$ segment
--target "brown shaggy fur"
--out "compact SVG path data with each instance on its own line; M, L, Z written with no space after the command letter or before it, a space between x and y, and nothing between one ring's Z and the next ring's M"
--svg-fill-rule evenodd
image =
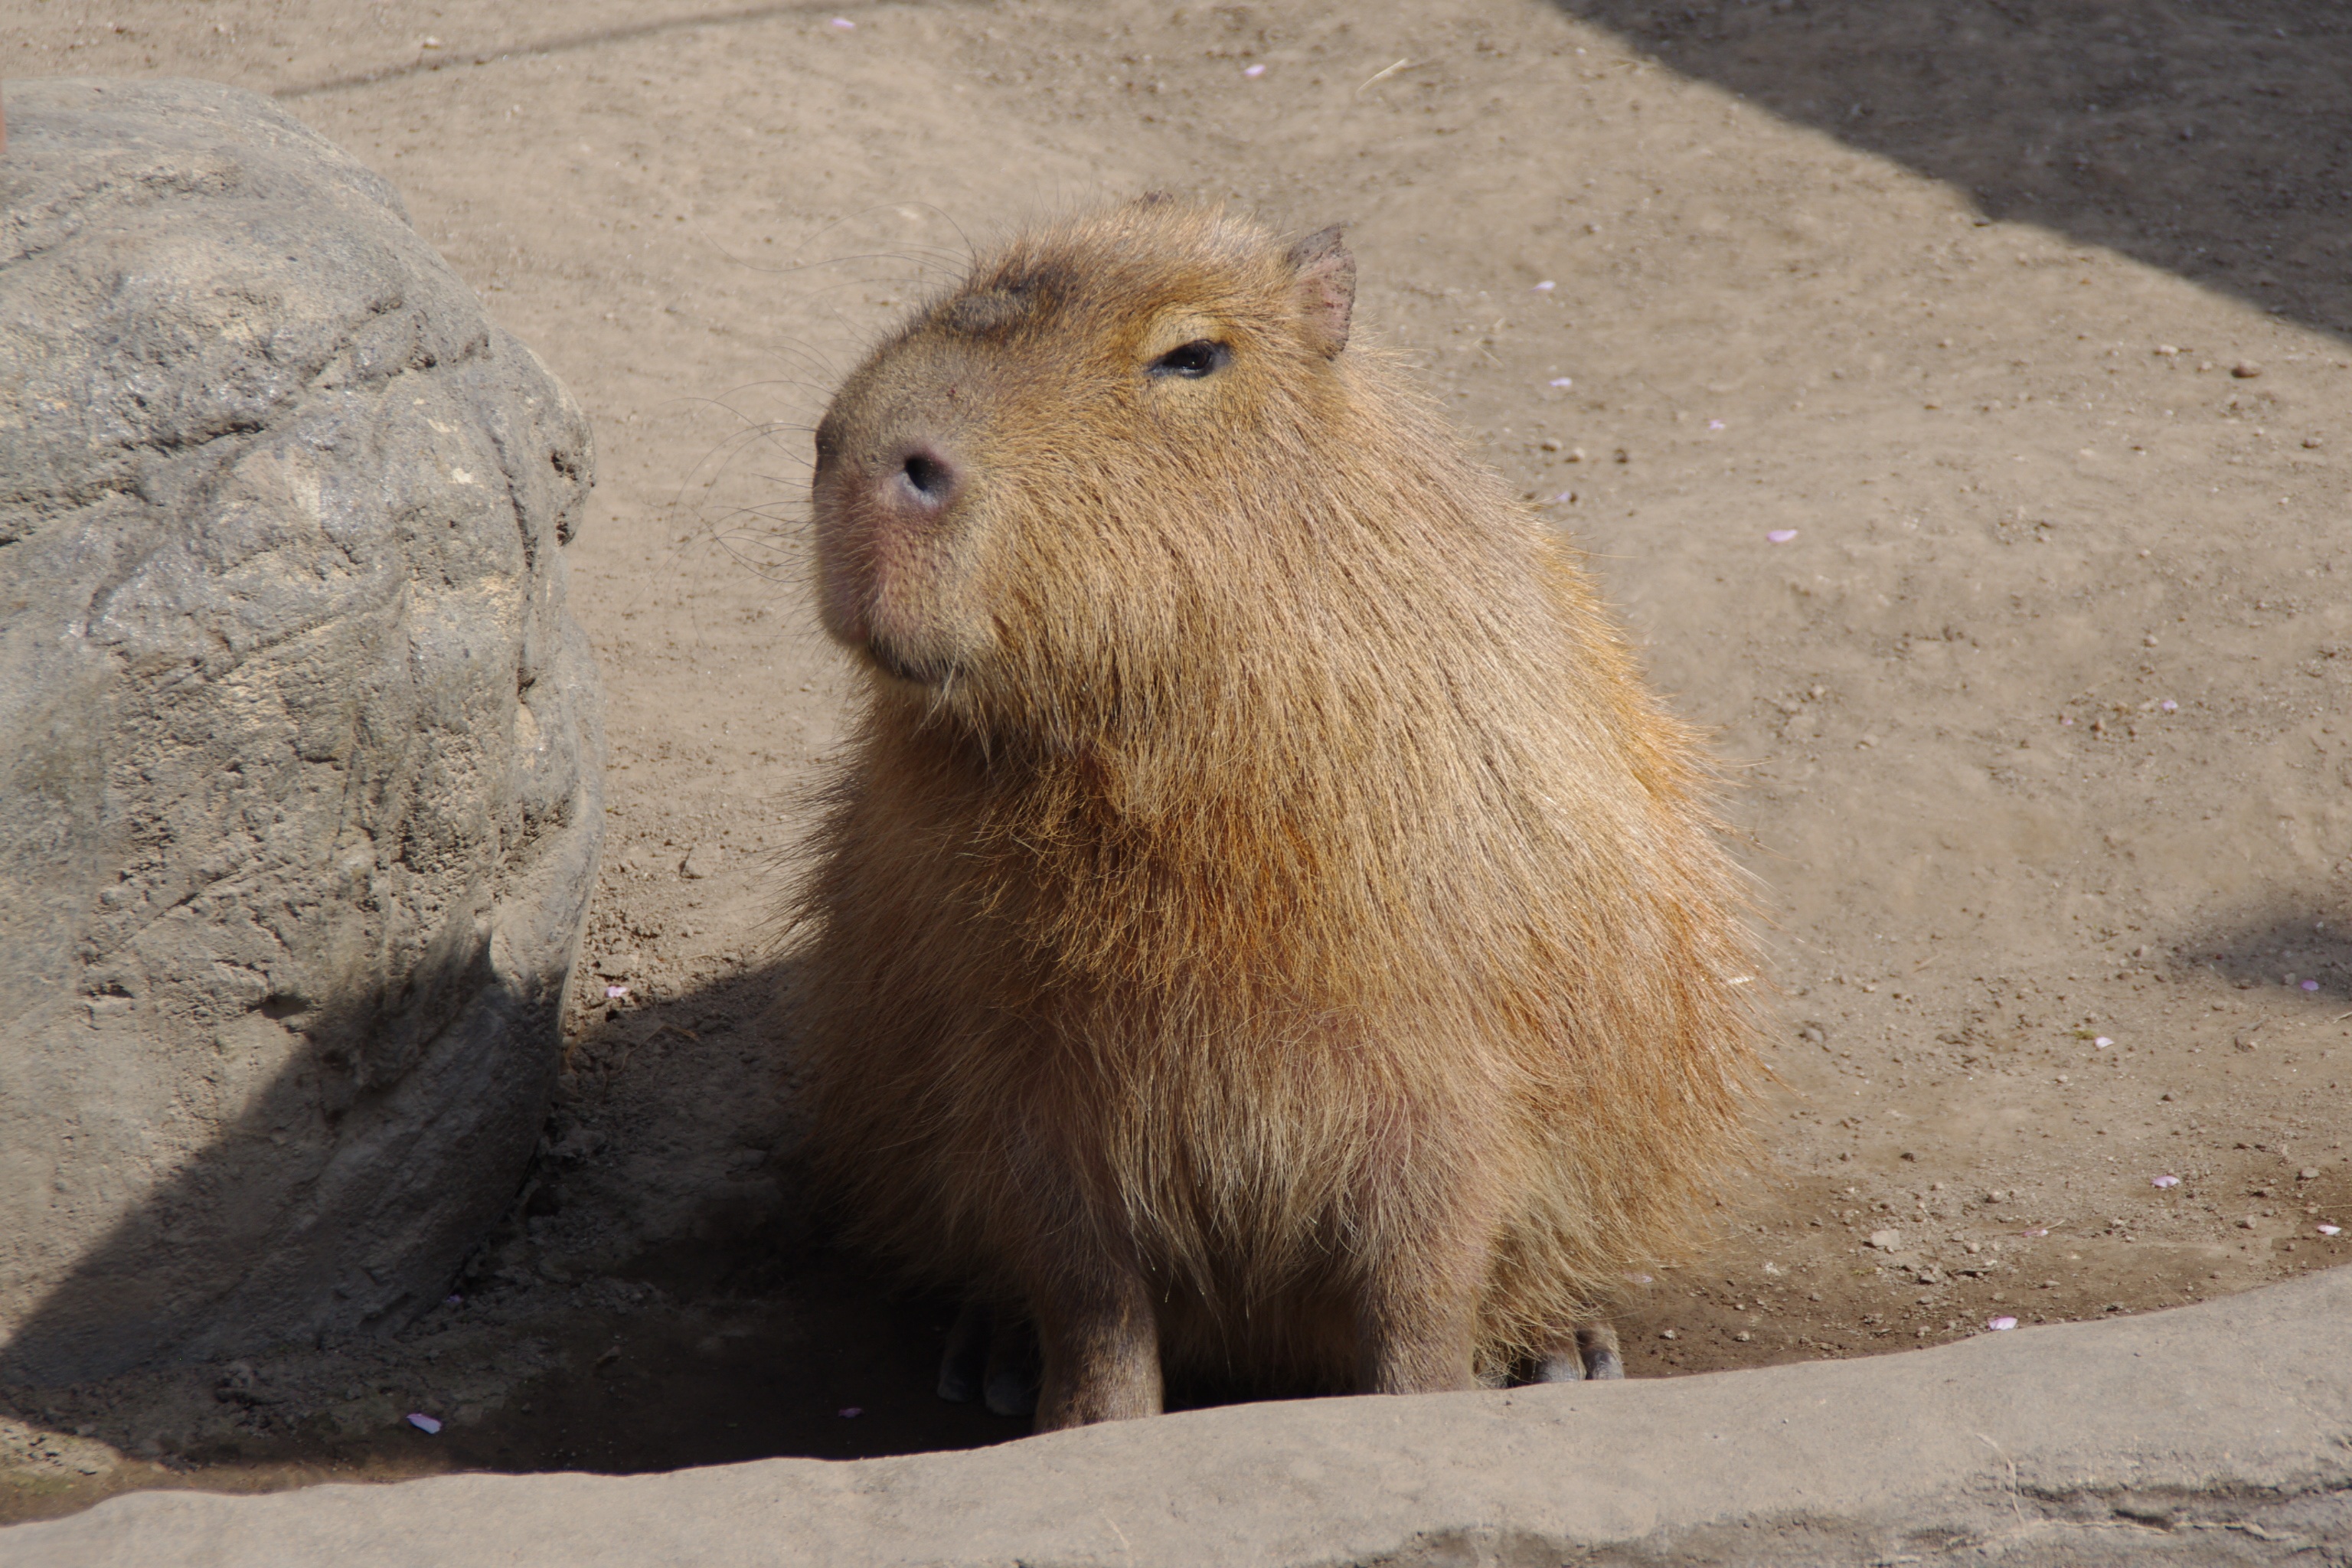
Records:
M1755 1069L1736 875L1716 843L1692 736L1658 708L1571 551L1476 464L1384 360L1345 346L1354 275L1334 233L1291 249L1217 211L1150 197L1026 234L912 320L847 380L819 430L815 500L821 599L829 630L864 655L871 680L798 914L811 931L803 1019L816 1155L865 1238L925 1276L1031 1311L1044 1342L1041 1427L1158 1409L1160 1362L1268 1388L1458 1387L1558 1350L1633 1268L1680 1250L1743 1149L1738 1111ZM1167 374L1161 356L1189 342L1223 345L1212 374Z

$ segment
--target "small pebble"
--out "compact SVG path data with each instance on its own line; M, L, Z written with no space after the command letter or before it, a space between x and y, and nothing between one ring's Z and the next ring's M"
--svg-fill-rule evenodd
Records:
M2158 355L2168 357L2177 356L2180 351L2175 346L2168 344L2158 344L2153 352Z
M1876 1249L1890 1252L1899 1248L1901 1245L1901 1236L1899 1231L1889 1228L1874 1231L1868 1238L1867 1246Z
M2252 1216L2247 1216L2238 1221L2238 1227L2251 1230L2257 1228L2256 1222Z
M2241 361L2232 366L2231 373L2232 376L2239 379L2252 379L2263 374L2263 367L2259 363L2250 361Z
M1659 1337L1663 1339L1671 1341L1678 1338L1678 1330L1669 1328L1661 1331Z
M2317 1167L2304 1167L2298 1171L2297 1179L2303 1181L2315 1180L2321 1173Z

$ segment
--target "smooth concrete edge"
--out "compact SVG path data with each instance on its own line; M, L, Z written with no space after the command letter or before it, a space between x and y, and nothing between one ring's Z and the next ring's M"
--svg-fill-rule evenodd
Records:
M2191 1561L2338 1560L2352 1536L2352 1268L2218 1301L2118 1321L2023 1330L1905 1354L1666 1379L1413 1398L1326 1400L1234 1407L1073 1432L975 1451L846 1463L778 1460L646 1477L465 1475L383 1487L331 1486L258 1498L154 1491L115 1498L75 1518L0 1530L0 1563L66 1567L339 1563L383 1554L427 1564L1167 1564L1504 1563L1844 1562L1988 1551L2011 1562Z

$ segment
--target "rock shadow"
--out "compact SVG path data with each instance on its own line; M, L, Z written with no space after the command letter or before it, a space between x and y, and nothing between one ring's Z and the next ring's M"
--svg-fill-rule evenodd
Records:
M1554 0L1568 14L1612 29L1675 70L1733 90L1781 116L1971 192L1989 217L2041 224L2084 243L2107 247L2315 328L2352 336L2352 12L2323 0L2194 0L2172 5L2092 5L2036 0Z
M237 1353L289 1337L321 1343L394 1331L439 1298L441 1286L511 1197L510 1179L529 1157L556 1079L553 1053L513 1048L514 1038L556 1038L557 996L532 993L490 961L487 926L457 921L467 939L436 943L398 994L313 998L271 994L211 1032L218 1074L233 1079L242 1058L278 1060L238 1113L79 1255L0 1346L0 1381L37 1387ZM116 1019L103 995L89 1002L92 1034ZM478 1173L508 1173L485 1188Z
M853 1459L982 1446L1027 1435L1028 1424L936 1397L937 1368L958 1303L905 1289L884 1270L830 1246L793 1159L788 1022L778 1025L769 999L792 992L789 963L744 967L597 1010L541 1083L512 1089L527 1105L524 1144L504 1168L520 1173L478 1195L475 1222L434 1279L362 1322L285 1335L214 1333L157 1341L123 1328L175 1278L153 1268L157 1239L274 1180L272 1130L337 1098L320 1086L383 1051L383 1039L358 1026L366 1007L328 1008L344 1026L283 1072L235 1126L112 1233L36 1310L0 1371L0 1428L8 1421L106 1444L127 1458L47 1496L0 1484L0 1521L70 1510L116 1490L153 1486L268 1489L329 1479L386 1479L460 1470L645 1472L777 1457ZM268 1236L252 1237L247 1290L291 1289L333 1299L329 1281L277 1279ZM363 1089L341 1111L346 1121L369 1114ZM429 1067L436 1041L409 1042ZM442 1423L428 1435L410 1414Z

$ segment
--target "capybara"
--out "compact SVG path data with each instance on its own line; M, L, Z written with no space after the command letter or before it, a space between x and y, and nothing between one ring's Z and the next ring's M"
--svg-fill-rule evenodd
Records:
M1289 246L1216 209L1150 196L1017 237L888 337L840 388L817 430L813 496L820 614L866 670L859 713L795 914L807 937L800 1005L814 1160L866 1245L1036 1331L1040 1429L1157 1413L1166 1372L1260 1391L1422 1392L1611 1370L1615 1342L1588 1326L1635 1268L1687 1247L1744 1152L1741 1105L1757 1071L1740 879L1717 844L1696 741L1644 691L1622 633L1565 543L1472 458L1389 361L1349 344L1355 265L1335 228Z

